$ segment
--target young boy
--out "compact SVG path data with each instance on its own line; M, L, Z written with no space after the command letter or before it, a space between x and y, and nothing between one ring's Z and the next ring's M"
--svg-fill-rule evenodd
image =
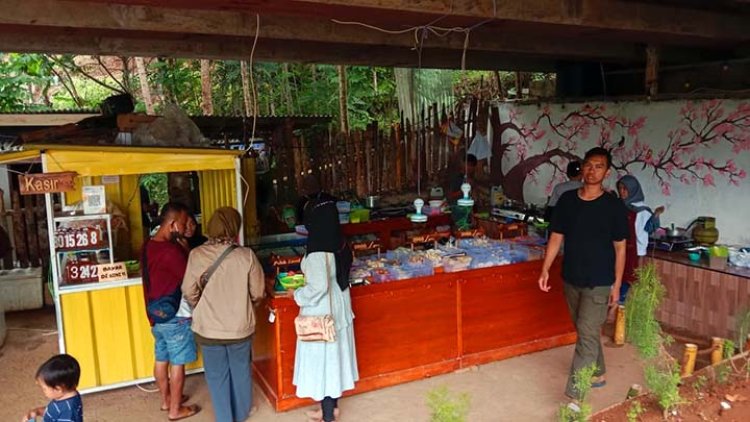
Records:
M66 354L61 354L53 357L40 366L36 374L36 382L41 388L46 398L51 400L46 408L42 407L30 410L21 422L33 421L38 417L43 417L43 422L60 422L64 421L83 422L83 410L81 397L77 390L80 374L80 367L75 358Z

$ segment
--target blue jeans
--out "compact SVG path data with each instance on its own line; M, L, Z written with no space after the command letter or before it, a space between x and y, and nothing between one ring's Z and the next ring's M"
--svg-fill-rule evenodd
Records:
M201 345L206 379L213 405L216 422L230 422L245 421L249 415L253 403L251 363L251 339L243 342L226 345Z
M176 317L168 322L160 324L155 324L152 328L152 334L155 340L155 358L157 362L168 362L173 365L184 365L196 361L197 357L197 351L191 326L191 318Z

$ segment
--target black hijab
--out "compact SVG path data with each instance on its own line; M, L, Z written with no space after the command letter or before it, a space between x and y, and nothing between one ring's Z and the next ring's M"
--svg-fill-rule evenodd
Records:
M305 226L308 232L307 253L318 252L326 252L333 253L335 257L337 283L343 292L349 287L349 274L352 264L352 254L345 239L342 234L338 218L338 211L334 200L328 195L320 193L308 201L304 209L305 221Z

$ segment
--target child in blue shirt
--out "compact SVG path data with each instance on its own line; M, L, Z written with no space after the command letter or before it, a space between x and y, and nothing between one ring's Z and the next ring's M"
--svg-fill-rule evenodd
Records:
M23 422L34 421L40 416L44 422L83 422L83 409L81 397L77 390L77 386L80 378L80 367L75 358L66 354L61 354L52 357L39 368L36 374L36 382L41 388L46 397L52 401L45 407L41 407L30 410L24 417Z

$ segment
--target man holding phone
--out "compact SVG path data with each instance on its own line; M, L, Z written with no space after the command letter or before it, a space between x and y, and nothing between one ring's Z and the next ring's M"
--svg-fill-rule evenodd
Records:
M601 328L606 319L608 308L617 305L625 264L625 248L629 230L626 210L621 200L604 190L603 183L611 172L611 154L605 149L597 146L586 153L582 168L583 186L564 193L560 198L553 213L545 259L538 283L542 292L550 292L549 271L564 241L563 272L563 287L570 314L578 335L565 393L570 399L579 399L579 393L574 386L574 374L580 369L596 363L594 387L602 387L605 383L604 375L606 371L600 337Z
M168 203L162 209L159 217L160 226L157 232L144 246L142 268L147 311L147 315L152 326L152 334L155 340L155 358L154 375L161 394L161 410L168 412L168 420L179 420L195 415L201 409L196 406L184 406L183 388L185 376L185 365L197 359L196 347L191 326L191 310L181 293L181 286L187 264L187 248L181 245L185 242L184 234L189 216L187 207L178 203Z

